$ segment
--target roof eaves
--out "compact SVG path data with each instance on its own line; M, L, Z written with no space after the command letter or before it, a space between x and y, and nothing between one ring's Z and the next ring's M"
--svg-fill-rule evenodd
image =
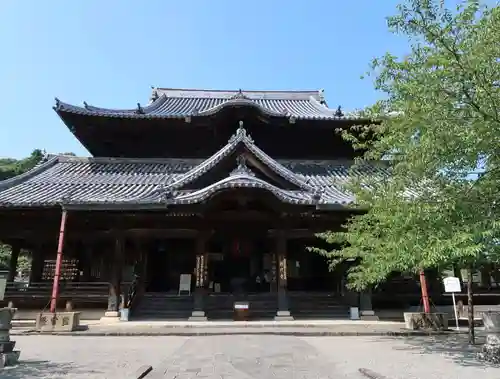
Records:
M238 188L252 188L266 190L270 192L280 200L286 203L310 205L315 205L316 201L311 194L300 191L294 191L284 190L270 184L263 180L247 174L238 174L230 176L199 190L178 196L170 200L169 203L174 204L189 204L202 202L213 196L218 192L225 189Z

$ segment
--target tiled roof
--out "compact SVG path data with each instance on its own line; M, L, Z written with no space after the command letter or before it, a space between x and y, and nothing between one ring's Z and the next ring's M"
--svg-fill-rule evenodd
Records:
M149 105L142 106L138 104L135 109L111 109L92 106L85 103L83 107L69 104L56 100L55 111L85 115L124 118L180 118L211 115L226 107L237 106L248 106L257 108L263 113L270 116L300 119L344 119L336 111L327 107L323 95L322 91L231 91L172 89L155 88Z
M0 182L0 207L51 206L62 204L96 205L115 204L128 206L200 203L222 189L229 188L259 188L272 193L281 201L294 204L331 204L346 205L352 202L354 198L341 187L352 173L350 169L352 162L342 161L316 161L274 160L257 147L242 127L222 149L206 160L194 159L156 159L104 158L80 158L69 156L54 156L31 171L15 178ZM256 176L250 167L242 160L235 165L235 169L226 177L203 188L193 188L186 186L216 167L221 161L227 158L240 147L271 170L290 185L286 188L280 188ZM358 175L379 175L386 176L388 173L384 166L368 166L353 174Z

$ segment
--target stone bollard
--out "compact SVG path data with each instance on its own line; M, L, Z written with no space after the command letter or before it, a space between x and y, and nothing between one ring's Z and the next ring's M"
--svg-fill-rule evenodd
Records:
M500 311L487 311L482 313L482 318L485 329L487 333L486 342L483 346L479 354L479 358L487 362L496 364L500 363Z
M10 330L12 327L12 323L11 325L12 318L16 311L16 308L1 308L0 311L0 368L7 366L11 366L17 364L20 356L20 351L14 351L15 341L10 341Z

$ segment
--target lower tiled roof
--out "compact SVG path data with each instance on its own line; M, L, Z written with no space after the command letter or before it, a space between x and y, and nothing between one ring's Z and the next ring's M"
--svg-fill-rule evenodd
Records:
M157 159L99 158L82 158L66 156L53 156L29 173L4 181L0 183L0 207L51 206L64 202L98 204L126 202L132 202L136 199L147 198L148 194L165 187L174 182L203 161L198 159ZM354 172L350 171L353 161L311 161L279 160L277 161L311 186L320 189L326 202L346 205L354 200L342 187L350 175L388 175L385 166L367 166ZM246 186L256 186L260 188L256 180L254 184L243 178L213 184L223 186L234 183ZM277 197L282 196L300 201L301 192L289 193L276 191ZM182 191L179 198L193 198L188 191Z

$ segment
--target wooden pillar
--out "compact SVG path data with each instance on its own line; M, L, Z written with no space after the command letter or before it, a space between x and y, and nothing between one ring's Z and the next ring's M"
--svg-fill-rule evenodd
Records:
M124 239L122 235L118 235L115 240L113 256L110 269L109 289L108 302L107 312L105 314L106 317L118 317L121 298L121 293L120 289L121 283L123 266L124 248Z
M58 239L58 243L56 260L51 300L50 305L50 313L56 313L57 302L59 295L59 285L61 273L62 265L65 236L66 225L67 219L67 210L63 208L61 216L60 227ZM41 261L41 269L37 271L41 274L41 270L43 270L43 263L44 261L43 250L40 250L40 256L38 256L39 261ZM34 272L33 267L35 260L36 254L33 258L32 267L32 273Z
M373 311L372 298L372 291L371 289L367 289L359 294L359 300L360 318L363 320L379 320L378 316L376 316L374 310Z
M287 256L286 252L287 244L286 235L283 231L279 231L276 236L276 247L278 282L278 306L277 315L275 316L275 320L294 320L290 313L288 304L287 283Z
M31 283L41 282L44 260L44 253L43 248L44 247L40 246L31 250L31 263L29 281Z
M278 288L278 271L277 267L278 267L276 250L275 252L274 250L271 255L271 275L270 292L277 292Z
M93 252L93 246L90 241L88 245L84 245L82 254L81 255L83 258L83 262L81 262L81 263L83 274L80 281L87 282L91 281L92 258Z
M21 249L19 244L16 243L11 245L11 255L9 265L9 271L7 281L12 283L17 275L18 260L20 252Z
M196 238L195 248L196 258L195 275L196 277L194 297L194 306L191 317L188 319L191 321L206 321L207 319L204 310L204 304L205 290L207 278L208 266L208 262L206 250L206 244L208 237L207 232L200 232Z

